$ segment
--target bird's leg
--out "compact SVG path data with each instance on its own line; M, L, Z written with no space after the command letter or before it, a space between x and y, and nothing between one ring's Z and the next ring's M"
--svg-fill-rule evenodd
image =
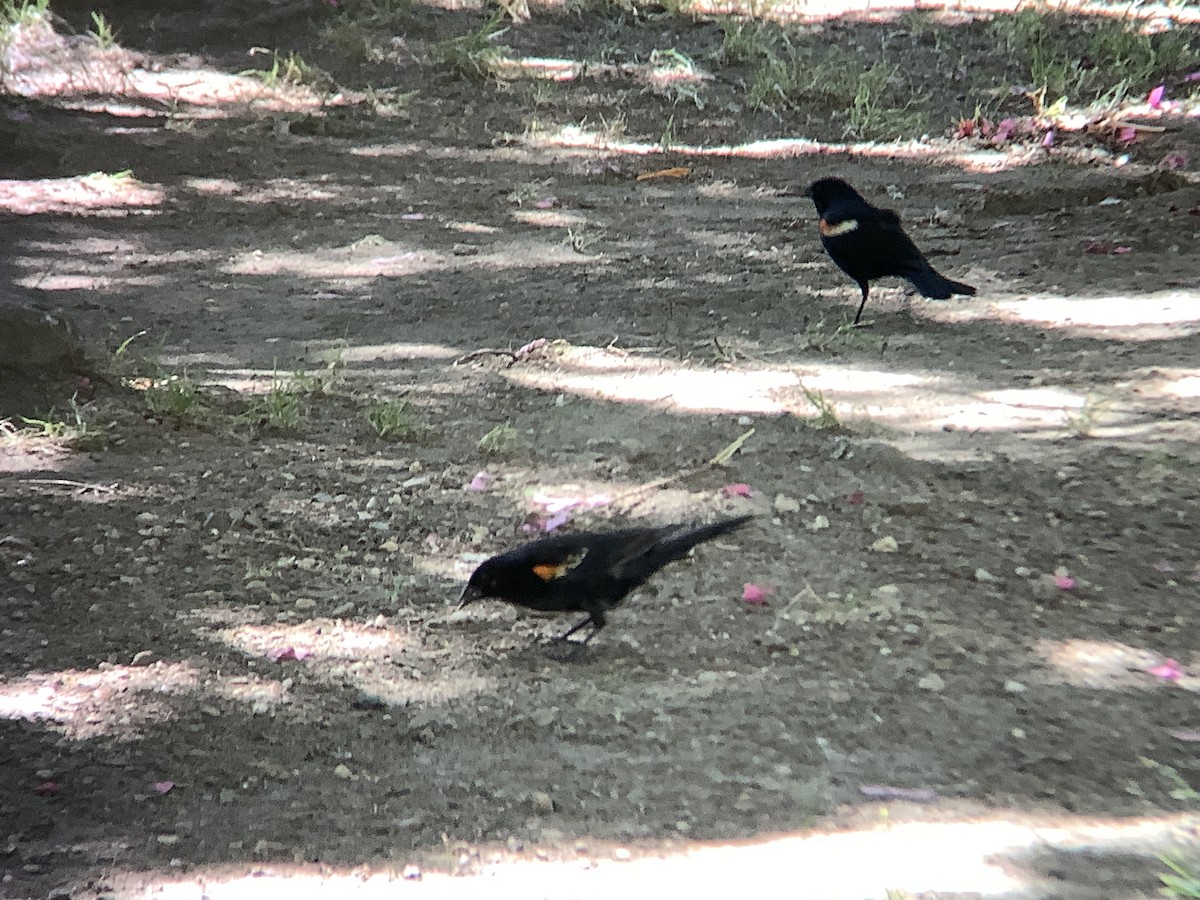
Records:
M593 636L596 630L591 617L589 616L576 624L566 631L553 638L553 642L568 642L570 637L587 625L593 625ZM591 635L583 641L590 640Z
M606 624L604 614L602 610L597 610L590 613L587 618L582 620L565 632L552 639L556 642L566 642L574 634L580 630L585 626L590 624L593 627L591 633L580 643L587 644L599 631Z
M855 316L853 324L858 326L868 298L869 290L869 283L864 281L859 283L862 294L862 300Z

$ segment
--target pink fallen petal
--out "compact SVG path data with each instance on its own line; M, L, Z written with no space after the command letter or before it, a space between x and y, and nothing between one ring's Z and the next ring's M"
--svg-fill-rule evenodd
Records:
M1196 81L1200 81L1200 71L1199 71L1188 74L1184 79L1184 83L1188 83Z
M1149 674L1167 681L1178 681L1184 674L1176 660L1168 658L1164 663L1157 666L1149 667L1144 670Z
M534 202L534 207L540 210L544 210L552 208L557 203L557 198L552 196L540 199Z
M1118 142L1127 146L1136 142L1138 135L1138 129L1128 126L1119 129L1117 137Z
M773 592L773 588L769 586L762 586L751 583L745 583L743 591L742 600L748 605L766 606L767 597Z
M274 649L268 653L268 658L275 662L297 660L302 660L311 655L311 650L304 648L300 648L289 646Z
M1200 729L1177 729L1167 732L1173 737L1181 741L1190 742L1200 742Z
M1152 109L1160 109L1165 92L1165 85L1159 85L1150 91L1147 102Z
M1013 118L1004 118L998 125L995 133L993 139L996 143L1001 143L1010 139L1017 130L1018 124L1017 120Z
M174 782L168 780L153 783L151 787L155 794L164 795L170 792L174 786Z
M722 489L722 495L727 498L736 497L750 498L752 495L752 491L749 485L744 483L734 483L725 485Z
M1185 168L1188 164L1188 155L1180 151L1174 151L1166 153L1158 165L1158 169L1172 171Z
M543 347L548 343L547 339L543 337L534 340L527 343L515 351L515 354L518 358L523 357Z
M1062 590L1069 591L1074 589L1078 586L1076 579L1068 575L1054 575L1054 583L1056 587Z
M1085 245L1083 253L1097 255L1118 255L1132 252L1132 248L1128 246L1117 245L1110 242L1102 241L1095 241Z
M1153 563L1153 567L1156 571L1166 573L1175 571L1175 567L1168 560L1162 559Z
M862 505L865 501L865 496L864 492L860 490L857 490L850 493L847 497L849 503L854 506Z
M1053 129L1051 129L1046 132L1041 141L1041 146L1048 149L1054 145L1055 139L1055 133Z
M937 792L929 788L908 788L877 784L861 784L859 788L860 793L871 799L885 800L897 800L913 802L931 802L938 799Z
M467 491L480 492L488 490L493 482L493 478L490 474L481 471L475 475L471 481L464 487Z
M551 532L561 527L571 521L572 517L569 511L564 510L547 518L542 522L541 529L544 532Z
M44 781L37 785L32 791L39 796L53 796L59 793L61 789L61 784L54 781Z

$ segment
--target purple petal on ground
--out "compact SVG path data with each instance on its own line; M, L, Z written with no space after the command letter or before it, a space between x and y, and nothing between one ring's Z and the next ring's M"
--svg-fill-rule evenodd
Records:
M465 486L465 490L477 492L485 491L489 489L493 481L492 475L482 471L477 473L469 483Z
M1045 148L1049 148L1053 146L1055 139L1055 133L1053 129L1051 129L1046 132L1041 141L1041 146Z
M551 532L571 521L572 517L567 509L547 517L542 523L541 528L543 532Z
M744 584L742 599L747 605L766 606L767 597L772 593L773 588L769 586L762 586L751 583Z
M1165 92L1165 85L1160 85L1151 90L1148 96L1148 105L1153 109L1160 109Z
M1169 681L1178 681L1185 674L1180 667L1176 660L1168 658L1165 662L1160 665L1146 668L1144 671L1156 677Z

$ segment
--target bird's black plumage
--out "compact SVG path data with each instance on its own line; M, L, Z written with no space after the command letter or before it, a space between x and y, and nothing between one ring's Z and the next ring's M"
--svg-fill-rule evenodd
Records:
M886 276L897 276L907 279L922 295L934 299L948 299L952 294L975 295L976 289L972 286L945 278L931 266L902 228L900 217L896 212L871 205L849 184L837 178L823 178L813 183L806 193L813 201L819 217L818 227L822 246L837 265L859 285L863 297L853 322L858 323L868 298L870 281Z
M606 613L661 568L672 561L684 558L694 546L730 532L754 518L748 515L699 526L683 525L637 528L601 533L585 533L548 537L488 559L475 570L463 592L459 605L486 598L496 598L534 610L558 612L586 612L588 617L557 638L562 641L589 623L593 627L585 643L606 625Z

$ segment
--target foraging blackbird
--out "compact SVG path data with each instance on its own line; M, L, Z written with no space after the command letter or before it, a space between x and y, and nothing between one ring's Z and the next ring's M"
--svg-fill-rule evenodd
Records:
M975 287L947 279L933 269L902 228L899 215L895 211L873 207L849 184L837 178L824 178L814 182L805 194L813 200L819 216L818 228L823 247L837 265L859 285L863 296L853 323L858 324L868 297L870 281L885 276L897 276L907 279L923 296L934 299L948 299L952 294L975 295Z
M748 515L700 526L676 525L630 529L605 533L584 533L545 538L486 560L474 571L460 598L460 607L483 598L496 598L531 609L543 611L586 612L589 616L554 639L562 642L589 623L593 629L583 643L590 641L606 624L605 612L621 603L625 596L670 562L685 557L694 546L732 531L754 518Z

